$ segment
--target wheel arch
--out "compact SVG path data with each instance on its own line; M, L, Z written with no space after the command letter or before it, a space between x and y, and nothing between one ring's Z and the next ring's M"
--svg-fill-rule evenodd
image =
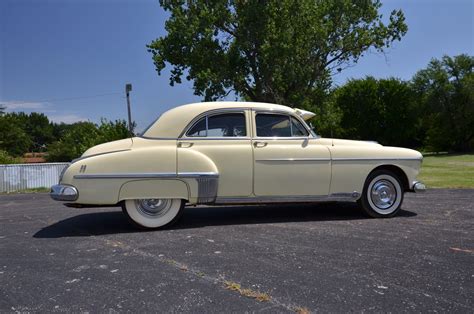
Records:
M380 170L386 170L391 172L396 175L400 182L401 182L403 191L407 191L410 190L409 184L409 180L407 175L403 169L395 165L391 164L386 164L375 167L370 173L369 173L367 177L371 175L374 172Z
M152 179L132 180L123 183L119 191L118 200L120 202L131 199L144 198L165 198L169 199L178 198L186 201L189 200L190 194L190 189L188 185L185 181L177 179L171 179L167 180L163 179L160 180Z

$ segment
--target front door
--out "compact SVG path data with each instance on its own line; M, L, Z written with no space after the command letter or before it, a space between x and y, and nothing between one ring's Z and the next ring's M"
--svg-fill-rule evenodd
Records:
M329 192L331 173L330 155L329 150L325 145L318 144L318 139L310 135L307 129L299 119L288 114L281 114L265 112L254 112L255 137L251 140L254 154L254 195L259 196L327 196Z

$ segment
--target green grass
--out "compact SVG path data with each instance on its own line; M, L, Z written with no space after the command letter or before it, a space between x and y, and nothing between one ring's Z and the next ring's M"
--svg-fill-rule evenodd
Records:
M442 155L433 155L425 156L423 162L421 171L418 179L426 184L428 188L474 188L474 154L456 155L444 154Z

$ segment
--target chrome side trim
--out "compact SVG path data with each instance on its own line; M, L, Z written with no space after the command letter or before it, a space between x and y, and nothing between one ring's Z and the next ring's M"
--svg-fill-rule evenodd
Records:
M218 178L219 176L219 174L215 172L179 172L178 174L178 178Z
M360 193L355 191L351 193L336 193L328 195L316 195L294 196L268 196L246 197L219 197L215 199L215 204L250 204L273 203L286 203L309 202L317 202L340 201L354 201L360 198Z
M251 139L256 140L268 141L281 140L305 140L309 141L310 140L315 140L319 138L311 137L304 137L298 136L300 137L254 137Z
M204 178L202 177L218 178L218 173L212 172L182 172L178 173L170 172L164 172L160 173L126 173L96 174L82 174L74 175L74 179L113 179L144 178Z
M186 137L178 138L177 140L189 141L193 141L220 140L249 140L252 138L248 136L242 137L233 137L228 136L230 137Z
M416 157L376 157L368 158L370 157L365 157L357 158L359 157L356 157L352 158L332 158L332 161L364 161L383 160L415 160L419 161L423 159L422 158Z
M413 157L402 158L396 157L382 157L378 158L376 157L374 158L331 158L333 159L327 158L276 158L262 159L258 159L255 161L262 162L271 162L292 161L346 161L364 161L387 160L421 160L421 158Z
M125 173L119 174L115 173L109 174L104 174L98 173L100 174L82 174L74 175L74 179L117 179L140 178L176 178L178 177L176 173Z
M256 159L256 162L290 162L294 161L296 162L300 161L304 162L309 161L331 161L331 159L329 158L271 158L267 159Z
M137 136L137 137L149 140L176 140L179 138L171 137L151 137L140 135L141 136Z
M170 138L165 138L140 136L140 138L151 140L174 140L172 141L181 140L192 141L207 140L248 140L252 139L257 140L264 140L268 141L275 140L316 140L321 138L320 136L314 137L260 137L244 136L236 137L238 136L220 137L192 137Z

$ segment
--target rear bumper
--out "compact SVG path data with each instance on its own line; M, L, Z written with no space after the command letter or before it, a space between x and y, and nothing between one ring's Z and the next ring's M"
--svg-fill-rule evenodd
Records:
M412 185L412 191L416 192L417 193L422 193L426 191L426 187L423 183L418 181L414 181Z
M73 186L69 185L65 185L57 184L59 185L54 185L51 187L50 196L53 200L62 201L73 201L77 200L78 196L78 192L76 188Z

